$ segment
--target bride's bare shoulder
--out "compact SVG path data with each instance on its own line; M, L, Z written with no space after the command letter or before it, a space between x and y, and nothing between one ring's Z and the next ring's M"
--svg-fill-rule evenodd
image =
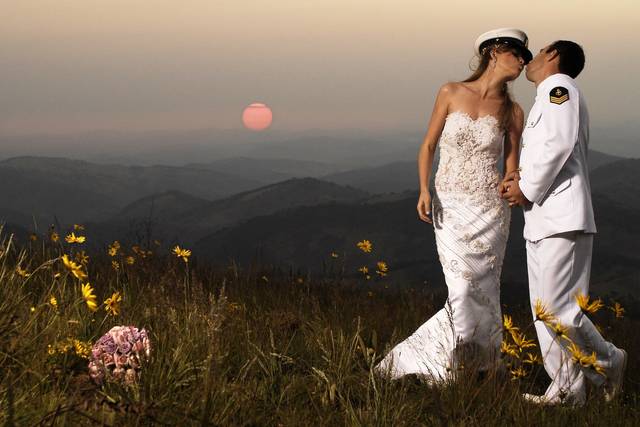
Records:
M440 93L446 94L449 95L454 95L462 89L464 89L463 84L462 82L445 82L440 88Z

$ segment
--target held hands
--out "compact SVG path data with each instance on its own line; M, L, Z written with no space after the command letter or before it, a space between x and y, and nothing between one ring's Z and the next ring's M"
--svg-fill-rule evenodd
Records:
M516 170L505 175L504 180L499 184L499 189L501 197L509 201L509 207L512 207L516 205L525 206L531 203L524 195L520 189L519 184L520 177L519 172Z
M431 224L432 222L431 201L431 197L429 191L422 191L420 194L417 206L417 210L419 218L424 221Z

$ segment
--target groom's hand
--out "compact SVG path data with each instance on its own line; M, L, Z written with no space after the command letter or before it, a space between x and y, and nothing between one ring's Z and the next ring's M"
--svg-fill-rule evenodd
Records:
M505 175L499 186L499 192L501 197L503 197L503 195L507 190L509 186L510 183L515 180L519 180L520 179L519 170L515 170Z
M513 180L504 182L505 190L502 194L502 198L503 198L509 201L509 206L511 207L515 205L526 206L531 203L524 195L521 190L519 186L519 180Z

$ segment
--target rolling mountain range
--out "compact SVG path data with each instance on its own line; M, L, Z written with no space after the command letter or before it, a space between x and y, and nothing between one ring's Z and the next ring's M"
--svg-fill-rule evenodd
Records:
M177 243L190 245L199 259L224 263L233 258L242 263L256 259L318 271L336 271L343 264L357 275L356 267L380 260L388 261L395 283L442 285L443 279L430 226L418 220L415 209L417 176L414 162L395 162L382 166L325 175L326 169L321 163L310 162L297 169L293 164L280 159L270 165L252 160L228 159L217 164L224 170L215 170L216 163L173 167L113 167L63 159L19 158L0 162L0 178L4 184L0 199L0 216L24 234L30 228L29 209L39 208L46 218L46 209L68 223L85 222L93 244L98 246L114 239L134 240L149 232L169 245ZM637 285L640 275L640 226L637 222L640 212L640 199L636 190L640 182L640 161L591 152L592 185L598 230L594 250L593 285L609 291L626 292L631 283ZM516 284L527 280L521 213L517 208L513 211L511 234L503 275L506 282ZM305 167L324 178L288 178L275 183L258 185L241 172L242 165L253 165L252 177L266 179L304 173ZM374 255L362 254L354 245L363 238L374 242ZM226 188L217 184L235 179L234 170L242 177ZM333 251L338 252L338 259L328 256Z
M237 193L253 190L293 178L312 177L344 186L350 186L372 194L397 193L414 190L418 184L416 161L395 161L382 165L344 171L337 166L321 162L280 158L260 159L241 157L222 159L209 163L190 164L185 166L128 166L91 163L86 161L47 157L17 157L0 161L0 180L4 185L0 195L0 218L15 224L30 226L34 223L49 223L55 220L61 223L88 221L96 222L147 217L150 211L144 207L156 202L155 212L164 218L179 214L183 203L185 212L190 211L199 204L188 196L207 201L220 200ZM590 158L592 168L602 167L620 158L593 151ZM605 187L608 180L605 171L602 175ZM286 196L278 202L287 206Z

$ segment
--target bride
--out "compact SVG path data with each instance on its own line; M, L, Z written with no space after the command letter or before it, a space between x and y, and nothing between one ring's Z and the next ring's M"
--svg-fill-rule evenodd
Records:
M501 312L499 298L501 268L509 232L510 216L509 204L500 197L501 178L498 163L502 155L506 174L517 174L519 145L524 119L522 108L510 97L507 84L516 79L532 56L524 32L510 27L485 32L476 40L475 50L480 61L474 73L464 81L446 83L439 90L424 141L419 151L418 164L421 189L417 209L420 220L433 224L438 254L448 289L447 305L417 329L413 334L393 348L374 369L378 372L397 378L409 374L417 374L431 384L450 378L448 374L470 359L480 370L487 370L498 361L502 334ZM439 166L435 176L433 200L428 188L435 150L439 140L440 144Z

